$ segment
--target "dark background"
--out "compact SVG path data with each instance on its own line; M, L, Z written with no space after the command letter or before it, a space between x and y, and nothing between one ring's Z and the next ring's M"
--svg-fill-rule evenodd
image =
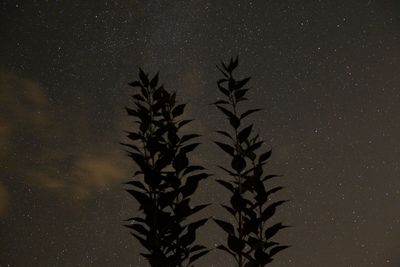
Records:
M279 255L271 266L322 267L400 266L400 104L400 2L392 0L336 1L126 1L5 1L0 6L0 266L148 266L138 255L140 247L120 222L137 211L135 203L121 188L121 183L130 179L134 166L123 154L117 142L123 139L123 131L134 127L123 111L132 91L126 84L136 78L138 65L154 74L158 69L167 89L178 91L180 101L189 103L188 116L198 120L190 130L202 132L204 144L192 159L207 165L213 172L215 164L225 160L210 141L216 138L212 130L226 126L223 116L209 104L219 96L215 82L220 76L214 65L221 60L240 54L240 75L252 75L251 106L266 108L251 119L273 152L269 167L270 172L284 174L284 178L277 182L288 187L277 198L292 199L275 217L294 227L279 234L278 240L293 246ZM225 191L211 179L201 185L197 196L199 201L216 203L204 213L223 216L217 204L226 200ZM202 241L210 247L224 241L224 234L211 222L199 232ZM198 266L230 267L234 263L224 252L214 251L200 261Z

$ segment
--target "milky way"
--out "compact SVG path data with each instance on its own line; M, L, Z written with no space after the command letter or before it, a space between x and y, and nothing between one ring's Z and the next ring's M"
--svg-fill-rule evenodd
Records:
M213 131L228 124L220 113L209 105L220 96L215 84L220 75L215 66L221 60L240 55L239 76L251 76L250 104L265 109L252 118L260 134L273 152L268 171L285 175L278 183L287 188L276 197L291 200L275 217L292 227L278 235L279 241L293 246L278 256L271 266L304 267L379 266L396 267L400 264L400 93L400 4L395 1L294 1L57 1L4 1L0 6L0 266L148 266L139 255L141 248L121 222L137 211L137 205L122 188L121 183L130 179L135 167L124 154L118 142L124 139L124 131L135 127L123 111L133 90L126 85L137 77L138 66L151 73L160 72L160 78L168 90L177 90L180 102L188 103L188 117L197 119L191 129L202 134L203 144L193 158L220 176L214 165L225 160L210 140L217 138ZM226 201L227 193L211 179L200 185L197 201L214 203L204 214L222 216L218 204ZM198 233L201 241L211 247L224 241L225 235L211 222ZM213 251L199 262L198 266L230 267L234 265L230 256L218 251Z

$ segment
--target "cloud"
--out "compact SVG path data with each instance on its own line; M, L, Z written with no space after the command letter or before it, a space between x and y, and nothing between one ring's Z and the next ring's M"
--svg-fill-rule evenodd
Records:
M38 83L27 78L0 72L0 166L0 179L8 174L21 178L39 190L57 191L71 197L86 196L101 190L127 179L127 168L124 164L124 157L118 145L110 142L110 140L118 140L119 130L118 125L113 125L106 131L97 128L91 122L93 118L86 107L71 108L71 103L66 100L65 107L53 106L48 100L45 88Z

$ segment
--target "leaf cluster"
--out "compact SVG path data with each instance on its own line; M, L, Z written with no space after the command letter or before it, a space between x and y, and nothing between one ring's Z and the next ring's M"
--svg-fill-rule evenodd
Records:
M265 182L278 175L265 175L264 167L271 156L271 150L266 151L262 149L263 142L258 135L254 133L253 124L245 124L245 118L261 109L249 109L239 113L238 104L247 100L246 95L250 88L246 86L251 78L235 79L232 72L238 67L238 58L230 60L229 64L222 63L217 67L224 76L217 83L218 88L224 97L213 104L221 111L229 122L232 130L230 132L224 131L216 131L224 137L225 142L215 142L230 158L229 166L219 166L230 178L229 180L221 179L215 180L231 193L229 205L222 205L234 219L234 225L229 221L216 219L214 220L228 236L226 244L216 247L226 252L234 257L239 267L257 267L264 266L273 261L275 254L289 247L281 244L273 240L276 234L287 226L280 223L269 225L270 219L274 216L276 209L286 201L271 202L271 195L284 188L280 186L268 189Z
M195 221L187 222L192 216L209 205L191 206L191 198L195 192L200 182L208 177L204 167L191 164L188 154L200 144L192 141L200 136L196 134L188 134L182 135L179 130L191 121L179 119L185 110L185 104L179 104L176 100L176 93L171 93L164 89L164 85L159 85L159 77L158 73L150 79L148 75L139 69L139 80L129 83L129 85L137 89L132 96L135 107L126 109L129 116L133 117L137 126L135 131L127 132L129 143L123 143L130 158L134 161L138 168L131 181L126 184L130 187L126 190L139 203L140 215L126 220L126 227L131 228L131 233L141 244L146 251L140 254L145 257L152 267L173 267L192 266L194 262L209 251L206 247L195 243L196 231L209 220L205 218Z

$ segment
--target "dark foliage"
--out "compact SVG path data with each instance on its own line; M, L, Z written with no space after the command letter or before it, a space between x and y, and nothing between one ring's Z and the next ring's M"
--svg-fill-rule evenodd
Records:
M263 143L260 139L258 134L254 134L253 125L244 123L245 118L261 109L252 109L239 112L238 105L242 102L247 100L246 93L250 90L246 86L251 78L245 78L240 80L233 78L233 71L239 66L237 57L234 61L232 58L227 66L223 61L218 68L224 77L217 82L218 89L224 95L223 99L219 100L213 104L227 117L232 129L231 133L224 131L216 131L225 138L226 143L214 142L231 158L229 166L219 166L231 179L227 181L222 179L216 181L231 193L230 205L222 205L235 220L235 224L225 221L216 219L214 220L228 236L226 245L219 245L218 249L225 251L234 257L239 267L258 267L265 266L272 261L275 254L289 247L272 240L281 229L288 227L280 223L269 225L270 220L275 213L276 209L286 201L271 202L270 196L283 188L279 186L267 190L264 182L278 175L265 175L263 168L271 155L271 151L261 152Z
M128 149L128 153L139 169L134 175L133 180L127 183L130 187L127 191L135 198L139 205L140 215L127 220L127 227L132 230L132 234L141 244L147 252L141 253L153 267L174 267L193 266L193 262L210 251L205 246L195 244L196 232L199 228L206 223L207 219L202 219L188 223L188 218L209 205L190 206L190 201L200 182L209 176L201 166L191 164L188 155L198 144L191 141L200 135L192 134L180 135L180 129L191 121L178 119L184 112L185 104L176 104L176 93L168 93L158 81L158 73L151 79L140 69L139 74L140 79L128 84L138 89L132 97L135 105L133 109L126 108L128 115L134 118L137 125L136 131L128 132L127 136L132 142L124 144Z

